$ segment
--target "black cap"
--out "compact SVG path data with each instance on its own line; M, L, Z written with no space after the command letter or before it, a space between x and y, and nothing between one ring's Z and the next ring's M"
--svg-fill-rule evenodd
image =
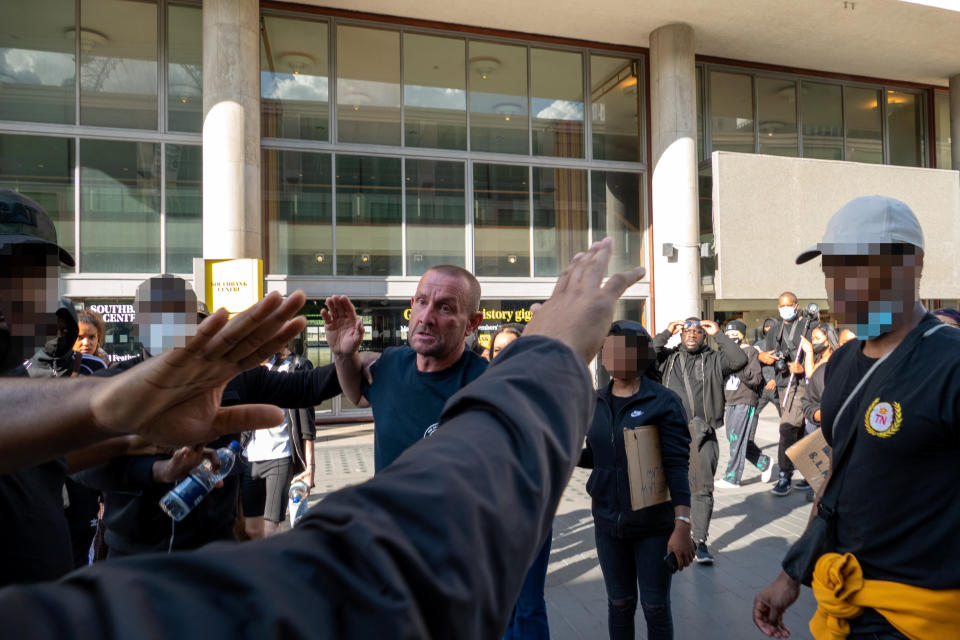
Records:
M58 245L56 230L48 215L41 206L31 199L17 192L7 189L0 189L0 249L7 245L28 244L43 244L54 247L58 250L60 261L69 266L75 266L75 261L67 251Z
M731 331L737 331L745 336L747 328L745 324L739 320L730 320L724 327L724 332Z

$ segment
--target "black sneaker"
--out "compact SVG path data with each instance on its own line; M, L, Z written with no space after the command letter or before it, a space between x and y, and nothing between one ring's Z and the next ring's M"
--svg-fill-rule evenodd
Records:
M705 543L705 541L701 540L695 545L695 561L699 564L712 565L714 562L714 558L709 552Z
M809 483L804 479L801 479L801 480L797 482L795 486L799 489L809 489L810 487Z
M788 495L792 490L791 480L789 476L781 474L775 486L770 490L772 494L781 497Z

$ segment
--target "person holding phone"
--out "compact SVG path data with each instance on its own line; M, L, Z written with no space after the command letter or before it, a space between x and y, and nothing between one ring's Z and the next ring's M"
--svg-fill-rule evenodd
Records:
M603 344L601 361L613 380L598 392L594 416L578 466L593 469L586 487L592 499L597 553L608 597L608 629L611 640L635 638L634 620L639 596L647 626L647 637L653 640L673 639L670 591L672 572L690 565L695 555L690 528L690 493L688 479L690 436L681 402L677 395L659 384L656 357L650 336L639 322L621 320L613 323ZM662 461L672 500L635 511L631 507L623 429L650 426L658 427Z

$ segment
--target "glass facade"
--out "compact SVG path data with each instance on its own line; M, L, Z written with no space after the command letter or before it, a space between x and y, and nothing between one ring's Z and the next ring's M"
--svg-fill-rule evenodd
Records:
M798 74L769 74L741 68L705 64L698 67L698 95L701 90L702 75L708 78L707 99L705 105L698 100L698 146L701 138L700 128L707 122L710 131L703 135L705 148L700 157L706 160L712 151L721 150L764 154L922 167L928 165L927 148L926 97L922 90L863 85L830 80L814 80Z
M529 168L524 166L482 164L477 162L474 166L474 182L473 187L475 203L474 236L475 267L474 272L476 276L514 276L521 277L530 275L530 190L528 186Z
M326 22L267 15L262 17L260 72L261 102L261 132L263 136L328 141L329 137L329 105L328 26Z
M583 139L584 135L583 92L583 57L581 53L540 49L530 49L532 134L533 154L558 157L573 158L584 157Z
M170 131L200 132L202 124L202 17L200 7L188 5L184 6L171 4L168 8L167 37L167 86L168 126Z
M335 160L336 170L336 266L338 275L369 276L402 275L401 178L401 162L399 158L368 156L337 155Z
M466 45L463 39L433 36L415 33L405 33L403 39L404 87L404 141L406 146L466 150Z
M337 31L337 75L338 141L399 146L401 141L400 32L394 30L340 25Z
M951 138L950 97L947 92L935 92L935 120L936 168L952 169Z
M529 153L529 110L527 96L527 48L522 46L472 40L469 44L470 84L469 102L471 123L470 135L471 149L477 151L523 154Z
M640 108L639 91L640 71L638 62L632 59L590 55L591 94L591 120L594 160L639 161L643 158L640 131Z
M465 167L463 162L431 160L408 158L405 162L406 251L407 275L420 276L433 266L441 264L452 264L465 267Z

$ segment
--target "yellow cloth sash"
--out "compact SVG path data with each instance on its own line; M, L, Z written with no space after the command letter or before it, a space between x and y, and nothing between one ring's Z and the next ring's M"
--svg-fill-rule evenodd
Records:
M853 554L826 553L817 560L811 586L819 607L808 625L816 640L844 640L850 633L849 620L860 616L864 608L873 608L883 615L896 629L912 640L937 640L960 637L960 589L948 590L935 590L889 581L864 579L861 567Z

